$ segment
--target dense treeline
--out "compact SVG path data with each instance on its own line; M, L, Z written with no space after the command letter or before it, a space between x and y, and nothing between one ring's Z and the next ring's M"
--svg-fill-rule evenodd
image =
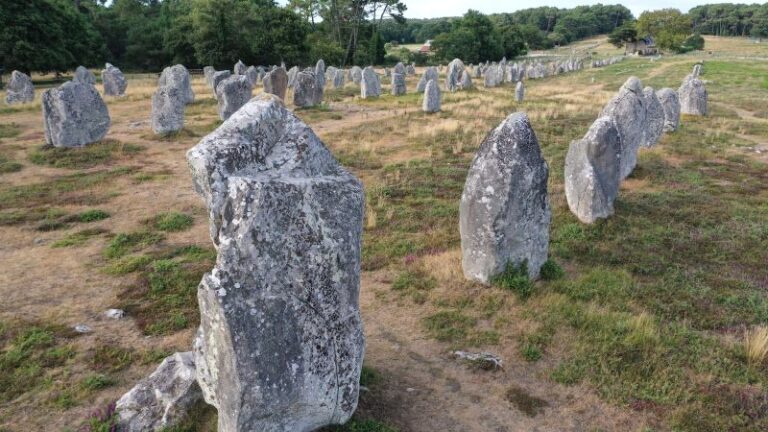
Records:
M712 4L695 7L689 11L695 31L702 34L724 36L739 36L768 37L768 3L760 4L729 4Z

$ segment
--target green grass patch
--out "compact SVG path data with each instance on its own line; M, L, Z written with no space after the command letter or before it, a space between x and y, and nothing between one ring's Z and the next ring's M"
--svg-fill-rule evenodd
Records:
M21 131L21 127L15 123L0 123L0 140L4 138L11 138L19 135Z
M144 147L132 144L127 144L114 140L107 139L100 142L77 148L58 148L51 146L45 145L30 153L29 158L30 162L39 165L71 169L80 169L89 168L100 165L120 159L129 158L144 150Z
M96 228L91 229L86 229L68 235L63 238L56 241L51 244L51 247L56 248L81 246L82 245L92 238L108 232L107 230Z
M517 264L509 262L503 272L495 276L491 280L491 284L500 288L511 291L518 295L522 299L527 299L533 293L535 286L528 276L528 269L527 262Z
M145 230L127 233L122 233L115 236L108 244L104 252L104 256L109 259L115 259L123 257L128 254L157 244L161 242L165 239L164 235L160 233Z
M121 371L133 364L137 357L134 349L126 348L112 344L102 344L90 350L89 357L90 365L95 371L112 373Z
M155 216L151 221L151 225L158 230L168 232L176 232L188 230L193 225L194 221L192 216L188 214L173 211L171 212L161 213Z

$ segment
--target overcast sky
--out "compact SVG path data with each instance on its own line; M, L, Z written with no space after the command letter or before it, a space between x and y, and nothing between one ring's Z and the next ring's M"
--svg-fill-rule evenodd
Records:
M687 12L691 7L706 3L702 1L680 0L647 0L613 1L609 0L599 1L571 0L533 0L521 1L499 0L403 0L408 7L406 18L430 18L462 15L470 8L486 13L512 12L516 10L544 6L553 6L561 8L569 8L580 5L603 3L604 4L614 4L619 3L624 5L630 9L636 17L645 10L652 10L671 7ZM285 4L288 0L277 0L281 4ZM745 3L752 3L752 0Z

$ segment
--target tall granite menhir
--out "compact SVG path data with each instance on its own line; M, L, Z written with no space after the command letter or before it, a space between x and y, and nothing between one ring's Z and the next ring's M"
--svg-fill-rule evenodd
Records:
M46 143L58 147L79 147L99 141L106 135L111 122L107 107L94 86L78 81L69 81L58 87L46 90L42 95L41 101Z
M263 94L255 97L187 153L195 186L209 209L211 236L219 254L214 269L204 276L197 292L202 320L195 342L197 376L206 401L218 408L218 431L251 431L310 432L326 425L345 423L356 409L365 340L359 311L360 258L364 197L361 181L341 167L312 130L285 107L277 96Z
M551 215L547 191L548 167L541 154L538 141L527 116L523 113L518 112L510 115L485 138L472 163L465 184L460 204L460 229L462 253L462 267L466 278L487 284L510 264L514 266L527 265L529 277L536 278L548 255L549 230Z

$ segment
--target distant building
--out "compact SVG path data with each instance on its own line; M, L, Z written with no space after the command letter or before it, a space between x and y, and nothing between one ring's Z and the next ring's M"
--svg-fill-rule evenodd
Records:
M432 40L427 40L422 46L419 50L422 53L429 53L432 49Z
M634 42L625 42L625 54L628 54L644 56L654 55L658 54L658 50L652 37L648 35L648 37L639 39Z

